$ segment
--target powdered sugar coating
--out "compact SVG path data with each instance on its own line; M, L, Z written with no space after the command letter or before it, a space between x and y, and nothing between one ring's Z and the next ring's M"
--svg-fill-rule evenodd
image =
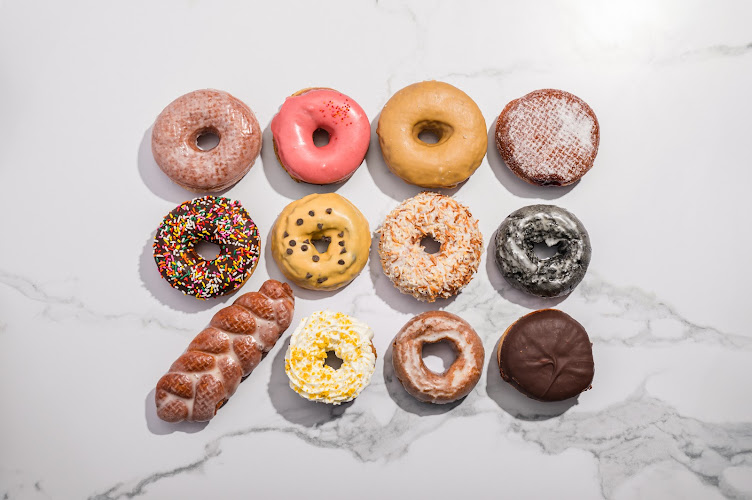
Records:
M479 265L483 239L476 220L467 208L448 196L430 192L424 192L403 202L387 216L380 230L379 251L384 272L398 289L403 293L409 294L422 301L433 302L438 298L448 298L457 293L470 282ZM439 253L429 255L419 243L424 236L430 236L441 245Z
M535 91L511 102L504 108L497 121L496 135L497 147L507 165L517 175L527 182L538 185L567 185L577 181L592 167L599 146L599 125L593 110L578 97L560 90L545 89Z

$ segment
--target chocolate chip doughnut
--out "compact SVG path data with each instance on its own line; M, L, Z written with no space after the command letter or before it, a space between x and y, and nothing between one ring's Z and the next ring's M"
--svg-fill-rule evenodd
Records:
M591 247L588 233L580 221L570 212L554 205L530 205L522 208L510 214L500 225L495 235L495 260L504 278L517 289L542 297L555 297L569 294L583 279L591 258ZM557 254L547 259L541 259L533 252L536 243L544 243L550 247L556 246Z
M525 315L512 324L503 334L498 348L497 355L501 377L526 396L542 401L559 401L573 397L590 388L594 374L594 364L592 352L592 345L585 329L574 319L561 311L553 309L543 309Z

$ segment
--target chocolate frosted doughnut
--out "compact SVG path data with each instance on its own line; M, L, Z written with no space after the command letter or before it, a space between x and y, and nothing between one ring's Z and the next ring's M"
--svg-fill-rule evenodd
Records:
M554 205L529 205L512 213L500 224L495 237L495 260L504 278L517 289L542 297L556 297L570 293L583 279L591 258L591 247L588 233L580 221L570 212ZM544 243L550 247L556 246L557 254L547 259L541 259L533 252L536 243Z
M591 343L586 331L576 320L561 311L552 309L543 309L525 315L512 324L502 335L497 352L497 359L502 378L528 397L542 401L560 401L576 396L586 390L590 389L594 374L594 366Z

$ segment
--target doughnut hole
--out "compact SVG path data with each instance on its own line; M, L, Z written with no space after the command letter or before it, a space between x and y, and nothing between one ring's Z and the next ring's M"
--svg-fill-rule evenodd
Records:
M416 140L425 145L431 145L429 146L439 145L447 141L454 131L452 127L446 123L435 121L422 121L415 124L413 131L413 135Z
M343 364L343 360L336 355L334 351L327 351L327 356L324 364L337 371Z
M431 254L435 254L441 251L441 243L435 240L430 234L423 237L420 241L420 245L426 253Z
M546 260L551 258L555 256L560 253L559 245L548 246L547 242L538 242L533 245L533 251L536 256L540 260Z
M208 128L197 132L194 140L196 149L204 152L212 150L219 144L220 136L217 130L213 128Z
M197 242L194 248L194 250L198 256L205 260L209 261L213 260L218 256L221 251L221 249L219 245L203 240Z
M443 374L447 372L457 358L457 353L453 344L446 340L442 340L432 343L423 343L421 350L422 360L425 366L431 371L437 374Z
M331 242L331 237L323 236L316 236L310 240L312 245L313 245L318 253L322 254L326 253Z
M330 133L322 128L317 128L312 135L313 142L315 146L319 148L327 145L330 141Z

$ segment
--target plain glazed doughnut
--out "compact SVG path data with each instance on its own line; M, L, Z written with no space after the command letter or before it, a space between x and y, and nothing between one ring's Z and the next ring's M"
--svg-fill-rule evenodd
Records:
M457 293L470 282L479 265L483 244L483 237L478 228L478 223L467 208L450 197L433 192L424 192L403 202L388 215L380 229L379 252L384 273L402 293L409 294L422 301L433 302L438 298L448 298ZM428 235L441 245L438 253L428 254L420 243Z
M192 92L178 98L167 106L157 118L152 131L152 152L156 162L164 173L174 182L189 190L215 192L225 190L239 181L251 168L261 149L262 137L258 121L250 108L238 99L223 91L207 89ZM198 147L197 138L205 134L215 134L219 139L217 146L205 151Z
M497 352L497 359L502 378L528 397L542 401L559 401L571 398L590 388L594 375L594 365L591 342L584 328L574 319L561 311L553 309L544 309L532 312L522 317L508 327L501 338Z
M519 290L541 297L555 297L568 294L580 283L584 276L591 260L591 248L589 236L581 221L570 212L554 205L530 205L517 210L508 216L500 225L495 235L495 258L497 265L506 281ZM556 247L557 254L547 259L539 259L534 250L534 245L544 243L550 247Z
M452 85L436 81L426 81L407 86L391 97L382 110L378 123L377 132L384 160L391 171L409 183L428 188L444 188L453 187L469 178L480 165L487 151L487 132L485 120L476 103L466 94ZM418 135L427 131L436 135L438 142L431 144L422 141Z
M290 387L297 393L308 400L337 405L355 399L368 384L375 369L376 351L372 343L373 331L368 325L346 314L327 311L319 311L303 319L291 337L289 346L285 356L285 369L290 381ZM338 370L326 365L327 352L333 352L342 362Z
M371 242L371 234L367 220L357 208L345 198L335 193L312 194L291 203L280 213L273 227L271 239L273 258L284 275L299 286L314 290L333 290L345 286L359 274L367 263ZM314 243L318 239L328 246L325 252L320 253Z
M155 262L161 275L170 285L186 294L201 299L212 298L226 294L242 286L255 269L260 255L260 244L258 228L239 202L221 197L208 196L184 202L165 216L156 233L153 246ZM196 253L195 246L201 239L220 246L220 253L212 260L206 260Z
M271 124L275 152L280 163L294 180L320 185L346 181L363 162L370 143L370 124L364 110L351 98L335 90L324 88L312 88L299 91L286 99ZM318 148L314 143L313 135L318 128L329 133L329 143Z
M599 144L599 123L592 109L580 98L564 91L551 89L545 89L532 92L507 104L497 120L496 133L497 148L508 167L520 178L532 184L541 185L563 186L574 183L592 168Z
M484 360L484 350L481 339L469 324L458 316L442 311L429 311L412 318L399 332L393 342L392 361L396 375L407 392L420 401L441 404L453 402L466 396L475 387L481 376ZM452 345L457 356L450 368L442 374L436 373L427 368L422 359L423 345L446 341Z

